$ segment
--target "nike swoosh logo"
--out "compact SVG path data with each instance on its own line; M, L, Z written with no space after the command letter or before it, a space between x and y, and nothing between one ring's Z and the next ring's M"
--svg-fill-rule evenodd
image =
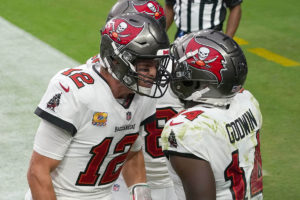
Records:
M173 123L173 119L170 123L170 126L173 126L178 125L183 123L184 122Z
M69 92L70 88L68 85L68 88L65 88L59 81L60 86L62 87L65 92Z

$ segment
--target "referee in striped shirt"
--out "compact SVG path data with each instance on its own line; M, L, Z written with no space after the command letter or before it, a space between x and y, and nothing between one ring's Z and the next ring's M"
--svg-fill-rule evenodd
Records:
M174 20L177 27L177 32L174 38L180 37L187 33L194 32L205 29L213 29L221 31L223 30L223 24L226 17L227 7L229 10L229 14L226 28L225 32L228 36L233 37L238 27L241 16L241 6L242 0L165 0L166 28L168 30Z

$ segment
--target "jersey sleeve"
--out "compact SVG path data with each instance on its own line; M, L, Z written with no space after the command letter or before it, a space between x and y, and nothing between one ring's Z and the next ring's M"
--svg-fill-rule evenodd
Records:
M140 150L142 147L142 137L140 134L139 136L134 143L131 148L130 151L136 152Z
M38 106L35 111L35 114L47 121L69 132L73 135L77 132L77 129L79 125L79 119L80 115L79 114L80 106L78 101L76 97L76 89L72 80L68 77L59 73L52 78L45 93L42 98Z
M67 151L69 145L72 140L72 137L70 133L44 120L42 120L37 131L35 136L34 145L33 149L38 153L44 156L57 160L62 160L66 151Z
M213 144L214 140L212 135L210 133L210 128L208 123L199 122L195 123L188 120L179 115L168 122L164 129L162 133L162 148L165 154L176 154L187 157L195 158L196 157L208 161L210 160L209 155L208 146Z

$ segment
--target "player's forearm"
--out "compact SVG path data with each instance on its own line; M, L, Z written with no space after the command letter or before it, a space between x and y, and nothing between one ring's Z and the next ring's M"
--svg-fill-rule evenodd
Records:
M143 153L141 149L140 151L136 152L130 152L128 158L125 163L122 170L122 174L127 185L129 187L135 184L140 183L146 183L146 172L145 167Z
M50 174L44 174L37 172L39 171L31 168L28 170L27 177L28 183L30 188L33 199L34 200L56 200L56 196L54 190L51 177Z
M166 4L164 10L165 8L166 22L166 30L168 30L172 24L174 19L174 15L175 15L173 10L173 6Z
M226 32L225 32L228 36L233 37L235 34L239 25L239 24L241 17L241 7L242 6L238 5L236 6L230 10L230 15L229 13L228 20L226 30Z

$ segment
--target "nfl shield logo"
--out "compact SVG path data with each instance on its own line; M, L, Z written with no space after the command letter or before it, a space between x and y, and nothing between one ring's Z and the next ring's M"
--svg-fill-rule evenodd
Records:
M126 113L126 118L128 121L131 120L131 112L130 111Z
M119 184L118 184L114 184L113 187L113 191L117 192L118 190L119 192L120 186Z

